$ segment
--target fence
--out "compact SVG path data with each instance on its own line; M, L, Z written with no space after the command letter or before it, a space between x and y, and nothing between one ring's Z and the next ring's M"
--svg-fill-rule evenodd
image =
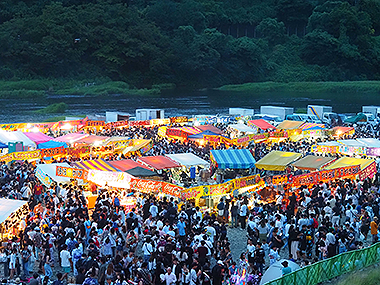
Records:
M331 279L339 276L345 273L351 272L374 264L380 261L380 242L369 247L359 250L346 252L325 260L320 261L293 272L270 282L265 283L265 285L287 285L291 284L298 285L313 285L330 280Z

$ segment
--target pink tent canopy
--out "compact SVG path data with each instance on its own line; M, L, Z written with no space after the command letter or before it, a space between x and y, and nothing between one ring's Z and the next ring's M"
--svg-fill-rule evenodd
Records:
M38 144L46 142L52 140L53 138L44 134L40 132L35 133L33 132L24 132L23 134L38 145Z
M80 140L75 141L76 144L93 144L98 141L103 141L107 139L109 139L110 138L106 136L102 136L90 135L89 136L82 138L78 139Z
M69 134L58 137L53 140L56 141L68 143L73 143L83 138L88 136L88 134L80 133L69 133Z

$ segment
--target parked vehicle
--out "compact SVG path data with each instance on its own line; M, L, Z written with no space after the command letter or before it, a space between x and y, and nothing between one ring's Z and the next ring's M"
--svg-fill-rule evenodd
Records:
M337 124L339 117L336 113L332 112L332 107L330 106L310 105L308 105L308 115L313 115L318 117L323 123L331 125Z
M280 117L283 121L285 119L287 115L290 115L294 113L294 108L288 107L269 106L261 106L260 109L260 113L262 114L266 114Z

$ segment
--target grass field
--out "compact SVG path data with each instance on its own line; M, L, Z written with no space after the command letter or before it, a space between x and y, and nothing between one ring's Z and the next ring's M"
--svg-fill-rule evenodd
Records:
M379 285L380 283L380 271L379 267L375 266L371 266L361 271L359 271L347 274L342 276L335 280L329 282L325 282L321 284L323 285L328 285L326 284L333 285Z
M274 92L301 92L318 93L322 92L335 93L343 93L347 92L352 93L356 92L360 93L364 93L368 92L373 93L380 93L380 81L347 81L343 82L294 82L288 83L270 82L254 83L250 83L235 85L226 85L215 89L217 90L224 91L231 91L251 93Z

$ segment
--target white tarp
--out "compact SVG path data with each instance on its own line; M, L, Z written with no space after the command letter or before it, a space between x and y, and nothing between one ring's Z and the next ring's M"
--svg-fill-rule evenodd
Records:
M28 202L26 201L18 200L6 199L0 198L0 224L4 222L10 215L18 209L23 206Z
M181 165L187 167L195 166L200 165L208 165L210 164L206 161L195 155L191 153L182 153L180 154L167 154L166 156L175 161Z
M282 260L278 261L272 265L266 270L261 279L260 284L261 285L281 277L282 275L282 271L283 265L281 264L283 261L287 261L288 262L288 266L292 269L292 273L293 272L301 268L300 267L300 266L294 262L293 262L289 260L281 259Z
M59 166L71 168L71 166L67 163L53 163L51 164L41 164L37 165L36 172L36 176L45 186L49 186L52 182L52 180L56 182L61 182L63 183L70 182L70 178L66 177L56 176L56 166Z
M345 140L338 140L338 142L344 145L354 147L365 147L365 144L354 139L349 139Z
M14 131L10 132L2 130L0 130L0 142L7 144L10 142L23 142L23 147L37 148L37 146L35 142L34 142L30 139L24 134L20 131Z
M379 148L380 146L380 141L379 139L371 138L361 138L359 139L360 138L356 139L359 143L363 144L367 147L374 147Z
M257 130L254 129L244 124L233 124L229 125L229 127L239 131L241 132L248 133L253 133L253 134L257 133Z

